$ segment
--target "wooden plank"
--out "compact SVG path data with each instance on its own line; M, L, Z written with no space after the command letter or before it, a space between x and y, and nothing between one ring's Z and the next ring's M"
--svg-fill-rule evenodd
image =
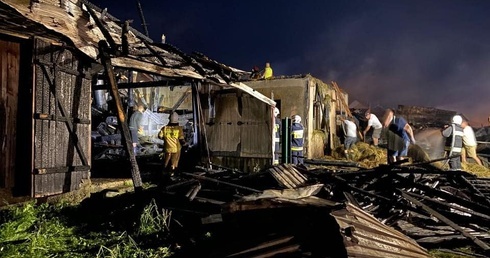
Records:
M459 232L464 236L471 240L476 244L486 251L490 251L490 246L489 246L485 243L476 237L472 235L464 229L449 219L418 200L410 196L407 192L403 191L401 191L402 196L408 200L409 201L420 207L438 219Z
M34 119L43 120L55 121L60 122L67 122L68 120L72 122L72 123L81 124L91 124L91 121L87 119L74 118L70 117L64 117L56 116L52 114L48 114L36 113L34 115Z
M349 108L348 104L347 104L343 95L340 89L335 81L332 81L332 85L333 85L338 97L339 99L340 97L340 102L343 108L344 108L346 113L348 117L352 117L352 115Z
M186 78L200 79L202 80L206 79L206 78L197 73L192 71L172 68L163 67L158 64L146 62L128 57L117 57L115 58L111 58L111 64L116 67L125 68L138 71L151 73L152 74L160 75L169 77Z
M88 171L90 170L90 166L68 166L66 167L58 167L42 168L38 168L34 169L34 174L47 174L62 173L66 173L74 171Z
M135 191L140 192L142 189L142 182L140 173L139 169L133 149L132 142L124 108L123 107L122 102L117 85L116 78L112 64L111 59L107 50L107 43L102 40L99 44L99 50L102 62L104 66L106 73L107 78L110 85L110 93L112 97L115 101L116 107L116 112L118 120L119 125L122 129L122 141L128 154L132 169L131 172Z

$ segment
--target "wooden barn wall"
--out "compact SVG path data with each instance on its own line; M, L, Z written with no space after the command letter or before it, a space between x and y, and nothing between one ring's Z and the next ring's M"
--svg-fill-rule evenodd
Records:
M83 180L89 178L90 155L91 82L90 78L85 75L87 71L84 63L80 61L78 56L70 50L36 39L34 61L35 65L34 106L34 116L33 196L38 197L62 193L79 189Z
M0 40L0 188L12 188L14 185L15 162L16 156L16 132L17 122L18 100L20 52L20 44L18 43Z

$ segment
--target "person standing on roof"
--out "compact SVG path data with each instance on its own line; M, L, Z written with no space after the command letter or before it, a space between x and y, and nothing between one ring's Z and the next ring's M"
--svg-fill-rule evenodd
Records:
M467 120L463 120L462 124L461 125L463 129L463 148L461 154L461 159L463 163L467 163L467 161L466 157L468 157L473 158L476 162L478 165L483 166L482 162L477 155L476 149L477 147L477 143L474 131L470 125L469 124Z
M362 135L364 140L366 139L366 134L371 128L372 126L373 130L372 136L373 144L374 146L378 146L380 136L381 136L382 127L383 127L380 121L377 116L373 114L369 111L365 112L365 117L368 121L367 126L364 130Z
M170 117L170 121L167 125L162 127L158 134L158 138L164 140L164 171L168 171L169 168L171 177L177 169L180 158L181 150L183 145L185 145L183 127L179 126L178 119L179 115L175 112L173 112ZM168 166L170 163L170 168Z
M276 107L274 107L274 121L275 119L274 128L274 156L273 165L277 165L279 164L280 152L280 146L281 130L282 128L281 123L281 119L278 117L280 113L279 109Z
M291 149L292 163L296 165L299 164L303 164L303 149L304 141L303 137L304 133L304 128L302 124L301 123L301 118L299 115L295 115L292 117L291 136Z
M265 65L264 74L263 72L262 78L265 79L272 79L273 75L273 69L272 69L270 64L268 61Z
M446 139L445 146L445 150L447 154L447 157L453 157L449 159L449 165L451 170L461 170L461 160L460 156L463 146L463 140L464 132L462 126L461 127L462 121L462 116L458 115L453 116L451 125L447 125L442 129L442 134Z
M408 153L408 149L411 141L414 144L416 144L412 128L403 117L399 117L395 116L395 111L392 109L387 109L383 117L383 127L387 128L387 152L388 164L392 164L404 160Z

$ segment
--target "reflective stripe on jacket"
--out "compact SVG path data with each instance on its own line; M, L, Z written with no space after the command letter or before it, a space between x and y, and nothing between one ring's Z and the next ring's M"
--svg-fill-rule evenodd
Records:
M462 151L463 143L463 139L462 141L464 134L463 129L460 125L452 123L454 124L451 125L452 133L451 131L451 136L446 139L445 148L445 150L450 152L449 155L451 155L454 153L459 153Z
M171 126L167 125L167 126L162 127L157 137L164 140L164 151L167 153L176 153L181 150L181 145L179 140L184 139L183 128L182 126L174 125L176 126Z

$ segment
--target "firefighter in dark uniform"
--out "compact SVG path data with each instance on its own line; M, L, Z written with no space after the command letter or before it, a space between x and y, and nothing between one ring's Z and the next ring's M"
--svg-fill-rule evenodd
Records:
M445 146L445 150L449 157L457 155L460 155L463 147L463 137L464 133L461 125L462 121L462 117L459 115L455 115L452 119L452 125L447 126L443 129L442 134L446 139ZM456 156L449 160L450 170L461 170L461 163L460 156Z
M295 115L292 117L291 136L291 149L292 163L297 165L298 164L303 164L303 150L304 138L303 140L304 129L303 125L301 123L301 118L299 115Z
M281 120L278 116L280 113L279 109L276 107L274 107L274 121L275 119L274 127L274 156L273 165L278 165L280 160L280 154L281 148L280 150L281 124Z

